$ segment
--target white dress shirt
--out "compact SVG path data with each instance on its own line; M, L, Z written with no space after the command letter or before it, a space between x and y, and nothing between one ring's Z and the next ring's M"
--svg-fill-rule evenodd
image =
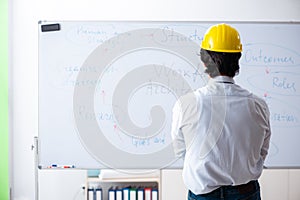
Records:
M176 156L184 158L183 175L185 186L195 194L204 194L212 191L223 185L237 185L244 184L252 180L257 180L261 175L264 161L268 152L271 133L269 119L269 110L267 105L264 100L235 84L232 78L225 76L219 76L209 80L207 85L178 99L173 109L172 136L174 149Z

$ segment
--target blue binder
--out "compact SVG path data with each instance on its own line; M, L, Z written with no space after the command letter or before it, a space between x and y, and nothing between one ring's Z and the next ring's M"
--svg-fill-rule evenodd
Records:
M112 188L111 187L108 191L108 200L116 200L116 190Z

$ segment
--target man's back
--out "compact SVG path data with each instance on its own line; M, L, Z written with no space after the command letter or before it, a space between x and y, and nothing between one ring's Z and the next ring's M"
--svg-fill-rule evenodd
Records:
M193 94L189 94L179 99L174 109L174 113L179 112L178 116L179 120L173 120L173 130L180 130L173 132L174 143L184 139L185 145L175 145L179 157L185 155L185 164L183 172L184 182L191 191L197 194L207 193L216 189L222 185L238 185L247 183L250 180L256 180L260 176L263 166L263 162L266 156L270 138L269 121L269 113L268 108L265 102L251 93L235 84L232 78L224 76L219 76L209 81L208 85L195 91Z

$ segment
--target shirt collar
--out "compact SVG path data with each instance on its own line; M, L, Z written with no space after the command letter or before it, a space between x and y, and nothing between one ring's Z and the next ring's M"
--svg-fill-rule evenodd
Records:
M210 79L209 82L212 83L230 83L234 84L235 82L233 78L226 76L217 76L215 77Z

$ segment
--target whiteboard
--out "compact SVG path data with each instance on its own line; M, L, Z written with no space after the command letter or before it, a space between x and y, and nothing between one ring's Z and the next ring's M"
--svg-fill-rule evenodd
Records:
M164 168L182 168L182 161L175 158L170 135L172 108L178 97L207 83L208 78L199 59L199 45L205 32L215 22L170 22L61 21L57 22L39 22L39 164L41 168L47 168L53 165L73 165L77 168L153 169ZM239 30L243 46L242 57L240 61L240 73L235 79L236 83L265 99L270 108L272 133L270 149L265 165L269 167L291 168L300 166L300 105L300 23L234 23L229 23Z

